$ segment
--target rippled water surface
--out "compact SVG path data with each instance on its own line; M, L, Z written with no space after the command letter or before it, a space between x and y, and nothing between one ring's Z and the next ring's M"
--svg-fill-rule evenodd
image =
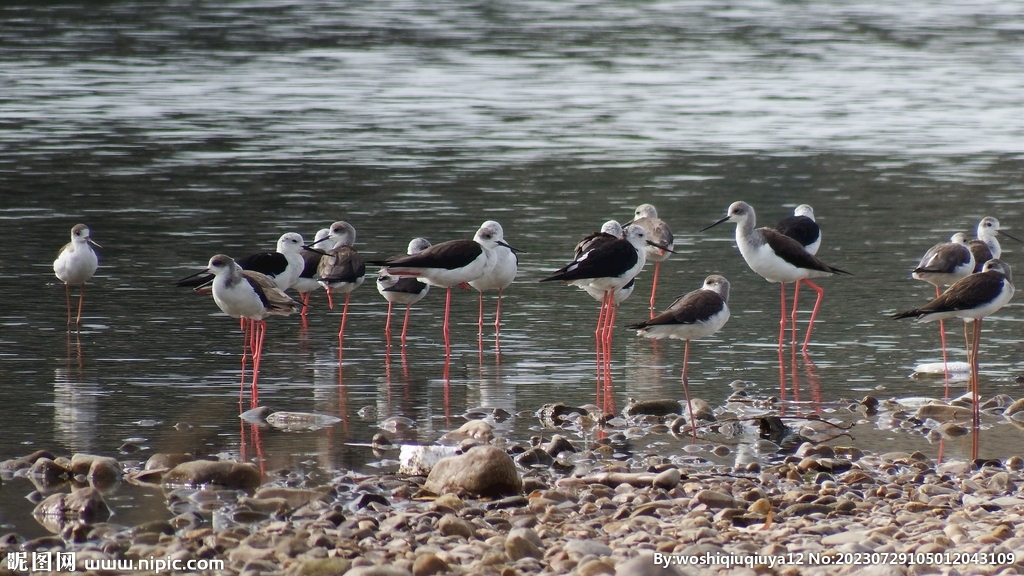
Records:
M942 396L942 378L909 378L916 364L940 359L935 326L891 321L888 314L926 302L933 288L909 279L909 271L927 247L991 214L1022 235L1024 9L1016 3L812 3L746 2L553 3L158 3L106 2L87 6L26 4L0 8L0 210L7 250L0 260L0 460L44 448L60 454L87 451L143 460L154 452L187 451L262 459L268 468L375 470L378 460L364 445L388 416L409 416L417 425L405 439L428 441L462 423L461 414L475 405L531 412L548 402L625 404L627 398L680 398L681 343L640 341L622 325L646 317L651 268L639 277L637 293L621 307L612 360L612 393L598 391L593 333L598 303L575 289L535 282L567 261L575 241L612 217L626 222L637 204L651 201L676 232L678 252L661 267L659 306L718 272L732 281L732 320L718 335L693 346L690 384L696 395L720 405L740 378L758 398L786 393L790 413L842 411L844 398ZM212 254L268 251L284 231L312 234L337 219L358 229L357 248L369 259L400 253L414 235L436 241L469 237L486 218L498 220L521 253L519 279L506 293L499 355L490 328L478 350L475 293L454 294L453 356L446 381L441 333L442 290L414 307L408 351L386 353L383 332L386 305L369 282L355 292L339 367L338 313L316 295L307 328L296 317L270 321L259 398L267 406L341 416L342 423L314 433L253 432L237 422L240 332L210 299L174 288L171 281L202 268ZM750 272L735 249L731 224L697 234L740 198L754 205L762 224L773 224L800 203L812 203L825 233L820 258L855 275L822 280L826 296L809 357L776 354L779 289ZM82 334L67 336L62 288L52 275L51 260L77 222L87 222L102 247L100 271L87 289ZM984 326L982 393L1019 396L1021 307L1013 302ZM920 436L864 422L852 431L857 443L873 450L937 450ZM0 525L34 534L25 489L0 489ZM1022 433L993 419L982 435L982 456L1003 457L1017 450ZM501 432L520 439L542 432L537 420L521 416L504 423ZM142 498L118 507L122 522L149 514ZM950 324L953 359L964 359L959 324ZM1004 260L1021 270L1020 245L1008 244ZM970 453L963 443L949 443L947 455ZM143 451L119 454L129 440Z

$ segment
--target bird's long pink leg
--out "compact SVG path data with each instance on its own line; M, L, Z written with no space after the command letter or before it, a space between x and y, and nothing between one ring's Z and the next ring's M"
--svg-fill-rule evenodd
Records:
M307 316L307 311L311 292L306 292L301 295L301 299L303 304L301 314L302 318Z
M333 310L333 303L332 290L330 286L328 285L325 289L327 294L329 305L329 309Z
M404 348L406 341L407 328L409 320L411 306L410 304L406 304L405 314L401 336L401 343Z
M65 285L66 293L66 298L67 320L67 326L70 327L71 325L71 312L70 289L70 285L66 283Z
M500 325L501 305L503 290L502 288L498 288L498 295L496 311L496 316L494 325L496 333L500 332Z
M980 339L982 318L975 320L973 340L972 344L973 352L971 358L971 366L973 381L973 390L972 394L973 408L972 451L972 459L977 459L978 455L980 428L980 399L979 366L978 355L980 347Z
M351 293L352 292L348 292L345 296L345 300L343 309L343 313L342 317L338 336L339 342L343 341L346 322L347 320L347 314Z
M817 292L817 296L808 327L806 331L805 339L803 344L802 351L806 352L811 336L815 319L818 313L824 294L824 290L814 283L806 279L803 281L814 290Z
M483 330L483 320L484 302L483 291L479 292L478 319L478 335L482 340Z
M83 304L85 288L85 283L82 283L80 289L80 295L79 302L78 311L76 319L76 325L80 326L81 320L81 316Z
M450 338L449 319L451 299L451 287L448 286L446 296L445 312L443 324L443 333L445 342L446 354L446 358L450 358Z
M390 346L391 342L391 328L390 328L392 313L393 302L389 301L388 303L387 316L385 327L385 332L387 345Z
M939 319L940 333L940 337L942 352L945 386L944 399L949 399L949 373L947 359L947 348L944 323L943 319ZM941 296L941 289L936 285L936 297Z
M786 320L786 298L785 283L780 283L781 293L781 314L779 338L779 350L782 351L785 334Z
M609 296L609 292L605 292L602 297L600 310L596 328L595 333L595 337L600 341L603 336L603 325L607 301Z
M655 264L649 310L650 310L650 318L654 318L655 314L656 306L655 308L656 294L657 286L660 268L660 261L654 263Z
M244 390L247 361L247 356L250 349L250 337L249 322L243 318L241 320L241 328L243 332L243 353L241 361L241 372L240 393L240 397Z
M794 284L794 293L791 314L791 344L796 344L798 302L799 288L803 279L798 279Z
M686 399L688 412L688 418L691 426L692 440L695 443L697 439L696 430L696 425L691 397L689 392L687 375L690 346L690 340L685 340L684 355L682 377L682 381L684 389L684 394Z
M259 320L253 322L253 330L256 335L255 341L256 343L253 353L253 371L251 387L251 396L253 405L258 405L258 379L262 356L266 327L265 321Z
M609 305L610 317L606 323L605 332L605 338L607 346L610 349L613 337L615 321L617 313L618 304L615 303L614 298L614 291L609 291Z

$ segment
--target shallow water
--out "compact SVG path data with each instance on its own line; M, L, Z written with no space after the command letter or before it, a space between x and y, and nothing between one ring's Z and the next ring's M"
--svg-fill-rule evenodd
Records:
M928 301L932 287L910 280L908 271L928 247L992 214L1009 229L1020 228L1023 119L1019 113L1024 10L1012 3L831 6L752 1L732 3L525 3L512 11L496 4L328 3L140 4L114 1L92 8L32 6L2 8L5 33L0 38L0 211L10 250L0 261L0 371L0 460L45 448L60 454L87 451L143 460L154 452L188 451L264 459L267 468L377 470L367 443L385 418L401 414L417 422L407 439L429 441L463 422L459 415L475 405L530 412L551 401L581 404L607 400L620 411L628 398L680 398L681 343L639 341L623 325L646 317L651 267L618 313L609 396L598 390L593 335L598 304L580 291L535 281L567 262L574 242L610 218L628 221L636 204L652 202L676 233L678 254L662 265L658 304L698 287L707 274L723 274L732 282L732 319L717 336L694 345L690 370L693 394L720 405L740 378L757 397L786 394L788 414L838 410L844 398L942 396L942 378L910 378L914 365L940 359L935 325L891 321L888 314ZM385 304L369 281L354 293L339 370L338 317L317 294L306 329L296 317L270 321L259 396L265 406L341 416L343 423L308 434L263 430L257 438L237 421L240 333L209 299L171 286L220 251L237 256L270 249L283 231L313 232L341 218L358 228L357 248L370 258L400 253L413 235L436 241L470 236L486 218L501 221L508 241L522 250L519 280L506 292L499 356L489 327L478 351L475 292L454 294L453 360L446 381L440 323L444 292L435 290L413 310L407 355L383 345ZM731 224L696 234L739 198L754 205L763 224L775 223L800 203L811 203L825 232L820 258L855 275L821 281L827 293L808 359L776 354L779 289L751 273L735 250ZM82 221L101 245L101 269L87 290L82 334L66 335L63 296L49 266L71 226ZM1012 303L984 326L982 392L1019 397L1020 305ZM857 445L874 450L939 450L918 435L884 429L871 422L854 430ZM0 525L26 533L42 530L26 517L25 489L0 489ZM982 433L981 456L1000 458L1019 451L1020 431L996 421ZM515 418L501 432L518 439L542 432L535 419ZM950 323L952 359L964 359L959 324ZM969 445L949 442L945 456L969 455ZM1017 268L1021 248L1011 243L1003 259ZM117 454L126 440L144 447L138 454ZM803 291L802 319L807 320L811 293Z

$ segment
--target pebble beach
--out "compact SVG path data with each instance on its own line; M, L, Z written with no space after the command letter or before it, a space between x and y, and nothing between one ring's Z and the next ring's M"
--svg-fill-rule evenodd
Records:
M446 433L433 448L455 455L445 460L400 463L406 473L365 474L340 470L326 483L285 470L262 471L253 463L195 460L189 455L156 454L144 462L85 455L63 458L42 451L0 464L8 491L19 477L29 477L38 490L25 496L39 501L35 515L54 534L27 540L11 532L0 539L0 553L30 556L74 552L77 571L135 573L140 561L163 559L174 573L318 575L459 575L836 574L1020 574L1024 566L1024 459L1016 455L1003 460L939 461L921 452L869 453L841 441L812 441L815 433L837 428L819 419L753 418L743 424L762 428L754 447L777 446L771 457L722 465L696 455L680 458L636 447L637 429L662 441L700 447L689 452L736 456L719 438L739 422L719 409L704 417L705 402L694 402L701 438L693 445L685 416L671 413L674 401L635 402L618 415L592 418L586 407L544 406L536 414L547 433L519 442L494 434L496 412ZM168 518L129 527L116 523L117 493L123 482L144 486L167 500ZM933 403L903 418L940 429L936 416L955 419L959 407ZM385 459L398 460L397 448L381 433L372 447ZM886 405L867 399L850 407L863 415L885 413ZM988 409L1012 417L1020 403ZM578 440L583 430L596 434L592 443ZM12 573L11 564L0 564L0 572ZM290 414L292 427L302 419Z

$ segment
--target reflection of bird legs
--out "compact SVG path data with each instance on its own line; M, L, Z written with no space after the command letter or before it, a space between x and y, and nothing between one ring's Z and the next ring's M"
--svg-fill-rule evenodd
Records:
M972 434L972 459L977 459L979 455L980 435L980 405L979 382L979 363L978 358L980 347L980 340L982 319L974 319L974 329L972 345L972 353L970 357L972 382L973 386L972 393L973 411Z
M690 341L688 338L685 342L682 376L682 382L687 405L688 415L690 422L693 443L697 441L696 424L691 397L688 387L688 380L687 376L690 347Z

